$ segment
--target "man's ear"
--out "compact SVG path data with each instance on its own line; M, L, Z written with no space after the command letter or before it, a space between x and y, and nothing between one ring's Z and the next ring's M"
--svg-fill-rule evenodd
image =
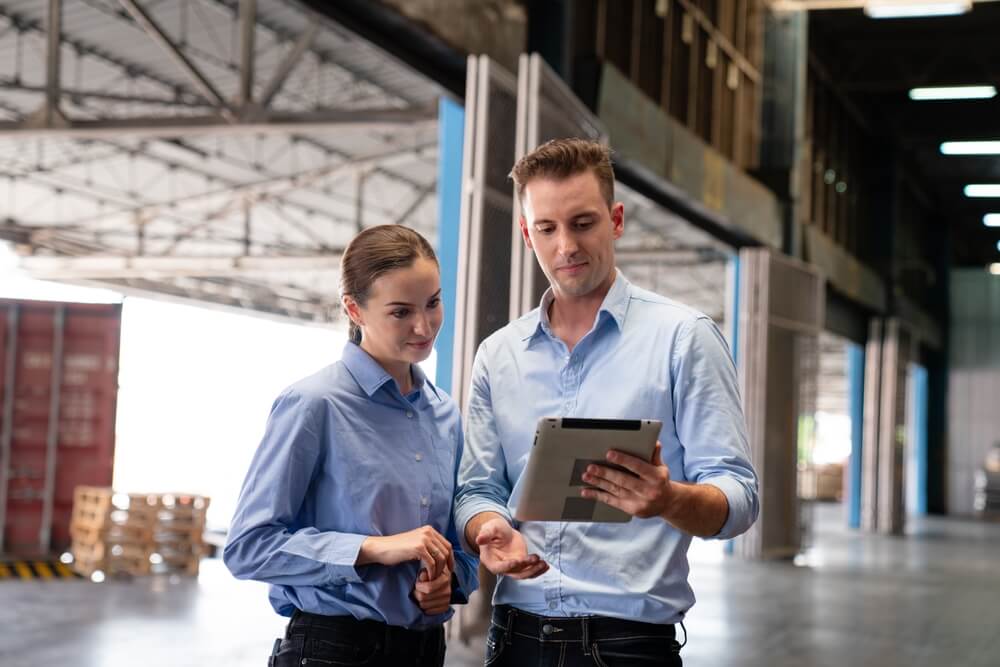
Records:
M528 232L528 228L527 223L525 217L521 214L518 221L521 233L524 240L525 244L528 249L533 249L530 237Z
M624 231L624 204L621 202L615 202L611 209L611 217L613 228L613 236L616 240L621 237Z

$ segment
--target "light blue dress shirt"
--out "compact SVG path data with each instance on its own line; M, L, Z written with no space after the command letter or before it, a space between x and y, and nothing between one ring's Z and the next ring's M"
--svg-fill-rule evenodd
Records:
M270 601L277 612L288 617L296 609L329 616L347 615L415 629L442 624L453 612L428 617L410 596L421 565L413 561L390 567L377 564L354 566L365 537L391 535L430 525L454 545L458 587L452 600L464 602L477 585L477 559L461 551L452 514L452 502L463 437L456 403L413 366L414 392L404 398L392 377L360 347L348 342L341 360L289 387L276 399L262 440L244 482L224 552L225 563L236 577L270 583Z
M461 463L455 513L460 535L473 515L489 510L511 518L516 510L521 475L527 463L539 417L661 419L662 456L673 480L713 484L728 497L729 515L717 538L730 538L746 530L758 515L757 477L751 465L735 368L726 343L712 320L693 309L630 284L619 272L590 330L571 351L552 333L547 316L551 290L542 298L541 307L504 327L481 343L474 365L466 429L466 449ZM692 538L659 518L633 519L627 523L517 522L531 553L538 553L551 567L539 578L521 581L500 577L493 604L507 604L532 613L553 616L603 615L654 623L673 623L681 620L695 600L688 578L687 550Z

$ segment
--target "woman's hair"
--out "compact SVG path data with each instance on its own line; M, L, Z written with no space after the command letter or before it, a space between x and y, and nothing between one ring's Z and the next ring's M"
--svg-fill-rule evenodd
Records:
M412 266L419 256L438 264L434 249L423 236L408 227L393 224L371 227L361 232L350 242L342 257L340 286L341 296L349 296L360 306L366 305L372 285L381 276L391 271ZM349 327L349 337L352 342L360 344L362 336L360 327L351 320Z

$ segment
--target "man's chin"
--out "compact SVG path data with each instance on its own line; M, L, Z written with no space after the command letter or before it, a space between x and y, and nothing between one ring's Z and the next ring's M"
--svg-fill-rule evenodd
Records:
M596 285L592 285L590 281L585 281L575 280L573 281L560 281L558 284L559 290L563 295L571 297L580 297L588 295L596 289Z

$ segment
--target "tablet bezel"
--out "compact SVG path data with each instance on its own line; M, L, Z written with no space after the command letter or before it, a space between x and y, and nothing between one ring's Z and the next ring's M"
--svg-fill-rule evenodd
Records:
M604 522L629 522L631 515L598 501L580 497L580 490L587 486L579 477L591 462L616 468L605 459L608 450L615 449L648 461L652 457L663 423L655 419L607 419L564 417L543 417L537 422L534 442L521 481L514 517L519 521Z

